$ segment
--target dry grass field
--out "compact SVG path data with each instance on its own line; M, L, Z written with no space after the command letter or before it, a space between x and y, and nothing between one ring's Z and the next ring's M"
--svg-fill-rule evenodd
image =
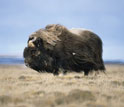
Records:
M52 74L44 73L38 73L28 68L23 65L9 66L11 65L0 65L0 107L124 107L124 66L122 65L106 65L107 72L106 76L103 72L98 75L91 74L87 77L82 74L84 73L68 73L67 75L53 76Z

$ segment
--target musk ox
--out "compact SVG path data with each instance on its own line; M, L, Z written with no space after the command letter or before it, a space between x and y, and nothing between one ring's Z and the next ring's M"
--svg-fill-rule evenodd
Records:
M70 29L70 30L63 26L58 24L50 24L52 25L47 25L44 29L40 29L29 36L28 45L24 50L24 57L26 66L27 66L39 72L44 72L44 71L52 73L57 76L59 72L59 68L61 68L66 72L67 70L76 72L80 72L83 71L84 73L84 75L88 75L90 71L95 71L99 70L104 71L105 69L104 64L102 58L102 42L100 38L94 33L88 30L80 29Z

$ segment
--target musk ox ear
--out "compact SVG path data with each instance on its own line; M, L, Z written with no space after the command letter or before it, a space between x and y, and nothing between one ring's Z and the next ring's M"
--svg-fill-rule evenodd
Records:
M64 26L57 24L50 24L46 26L46 30L49 32L52 32L57 35L61 35L64 29Z

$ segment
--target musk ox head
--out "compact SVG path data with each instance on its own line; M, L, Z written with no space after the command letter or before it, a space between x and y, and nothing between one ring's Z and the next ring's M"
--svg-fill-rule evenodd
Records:
M45 29L40 29L29 36L28 43L27 41L27 46L24 50L23 57L24 55L25 61L25 65L39 72L43 71L52 72L53 68L52 64L53 62L52 53L53 49L57 42L58 41L60 41L59 37L62 33L64 28L66 27L64 27L60 25L57 25L53 24L51 25L47 25Z

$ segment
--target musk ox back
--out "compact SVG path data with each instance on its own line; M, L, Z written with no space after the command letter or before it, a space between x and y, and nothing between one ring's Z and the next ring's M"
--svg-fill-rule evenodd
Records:
M100 38L94 33L90 31L81 29L71 29L69 30L63 26L58 24L51 24L53 25L48 25L44 28L46 29L41 29L35 32L31 35L30 36L28 41L28 45L25 49L24 52L24 56L26 65L35 70L39 72L44 72L42 71L50 72L54 74L58 74L59 72L59 68L61 68L65 70L65 71L69 70L73 71L78 72L84 71L84 74L87 75L90 73L88 72L100 70L103 71L105 70L104 64L102 58L102 42ZM32 51L33 49L33 53Z

